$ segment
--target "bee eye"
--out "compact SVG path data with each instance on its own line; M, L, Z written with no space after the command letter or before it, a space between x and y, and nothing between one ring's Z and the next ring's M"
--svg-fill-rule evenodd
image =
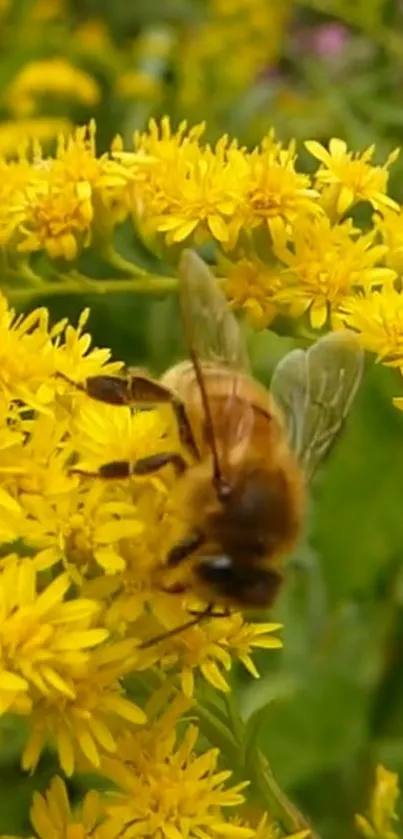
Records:
M222 555L202 557L198 565L199 575L207 582L219 582L224 579L227 579L228 575L233 569L234 566L232 558L228 555L224 554Z

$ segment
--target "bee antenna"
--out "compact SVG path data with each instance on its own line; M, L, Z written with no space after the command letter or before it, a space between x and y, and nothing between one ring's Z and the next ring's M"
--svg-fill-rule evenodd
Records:
M208 440L211 449L213 461L213 482L219 497L226 494L225 489L227 485L223 478L222 471L220 465L211 411L200 362L194 349L190 347L190 356L194 369L200 392L206 421Z

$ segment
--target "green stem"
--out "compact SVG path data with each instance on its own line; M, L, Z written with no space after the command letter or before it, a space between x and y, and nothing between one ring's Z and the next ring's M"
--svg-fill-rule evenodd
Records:
M147 271L126 259L114 249L113 245L108 245L101 254L111 267L128 274L131 276L138 276L147 277Z
M272 820L278 822L287 834L306 830L310 830L310 839L320 839L303 815L283 791L274 778L268 761L261 751L254 748L249 753L245 745L245 735L242 720L232 697L226 697L226 703L229 725L224 725L213 711L198 703L197 710L201 729L211 743L219 747L222 754L226 756L228 765L232 767L242 779L250 781L254 790L259 793L260 802ZM206 728L206 713L208 715Z
M279 786L272 773L269 763L263 754L259 751L255 753L256 762L254 769L254 776L253 781L259 789L262 797L267 807L269 814L281 823L286 831L297 832L304 830L310 830L310 839L320 839L319 835L314 831L309 823L298 809Z
M58 296L72 294L86 294L103 295L113 293L129 293L162 296L176 292L178 287L178 280L174 277L169 277L149 275L145 278L137 279L108 279L92 280L88 278L71 278L53 282L45 281L38 287L17 287L7 286L2 289L11 302L20 303L31 302L35 297Z

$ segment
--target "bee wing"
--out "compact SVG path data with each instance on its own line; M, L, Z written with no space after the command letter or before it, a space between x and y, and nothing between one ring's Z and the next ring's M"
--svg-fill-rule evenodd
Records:
M179 267L180 281L180 300L182 316L189 349L202 394L206 418L212 447L215 451L215 457L218 462L216 446L214 442L215 433L213 416L209 406L209 396L204 384L203 363L216 363L228 368L227 397L220 412L220 428L226 427L225 446L227 451L239 441L246 438L251 432L254 418L252 406L245 402L240 405L237 395L238 375L239 371L247 371L249 367L248 358L239 325L216 279L202 259L194 251L186 250L181 255ZM234 374L231 381L231 370ZM225 452L220 456L225 458Z
M205 262L192 250L187 249L182 253L179 266L180 282L180 300L183 319L189 344L201 361L218 362L238 371L249 369L248 358L237 319L232 313L216 279Z
M330 333L320 339L306 351L297 349L286 355L278 365L274 373L271 384L271 391L286 420L290 443L298 458L305 472L306 480L310 481L320 463L328 453L340 433L362 379L364 363L364 354L352 332L344 331Z

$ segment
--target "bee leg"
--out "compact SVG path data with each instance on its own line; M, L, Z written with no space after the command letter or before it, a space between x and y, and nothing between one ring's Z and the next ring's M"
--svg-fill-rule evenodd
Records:
M139 645L139 649L147 649L161 642L178 635L190 628L199 624L204 620L212 615L214 608L214 603L209 603L203 611L198 613L195 617L181 625L158 635Z
M153 405L164 404L170 404L174 412L176 420L180 442L191 455L199 460L199 454L186 410L182 401L178 398L174 392L159 382L155 381L142 372L132 368L129 372L128 376L130 391L130 399L131 403L140 403Z
M170 567L175 567L179 565L195 551L204 544L205 538L200 532L196 531L191 533L184 539L170 550L167 557L167 565Z
M75 382L62 373L56 373L56 376L62 379L78 390L87 394L90 398L107 404L133 406L137 404L142 405L154 406L160 404L171 404L176 419L180 441L193 457L198 459L199 455L185 407L180 399L170 390L160 383L155 381L144 373L135 369L128 370L127 376L98 375L89 377L82 383Z
M69 473L82 475L86 477L96 477L104 479L124 479L133 476L140 476L152 474L158 471L166 465L171 464L179 475L186 470L187 464L185 460L179 453L173 452L163 452L165 453L154 454L140 459L134 462L126 460L111 461L100 466L98 472L93 473L83 470L72 468Z
M214 604L211 604L212 608L209 614L209 617L214 618L228 618L231 614L231 610L227 607L222 607L220 611L214 611ZM201 616L199 615L205 616L205 610L201 611L187 609L188 613L193 616Z
M112 405L129 405L130 401L128 395L127 381L125 378L111 375L102 375L89 377L83 382L77 382L71 379L63 373L56 372L56 377L61 379L71 385L74 389L85 393L91 398L104 403Z

